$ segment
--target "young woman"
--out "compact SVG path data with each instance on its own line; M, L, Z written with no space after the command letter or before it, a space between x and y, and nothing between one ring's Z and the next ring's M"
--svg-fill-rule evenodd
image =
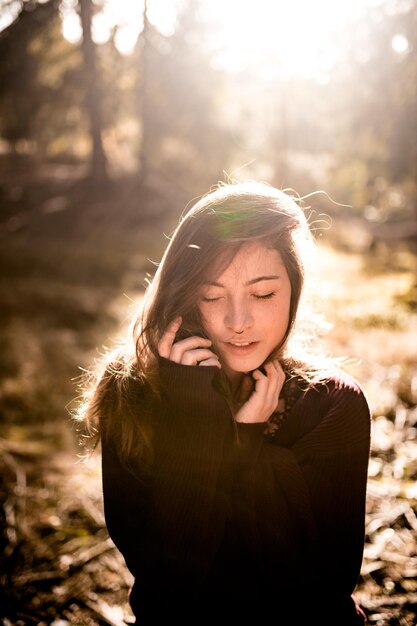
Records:
M184 624L246 623L288 625L352 626L364 624L365 615L353 598L363 557L367 473L370 445L370 411L360 384L334 364L302 353L296 343L305 325L300 305L313 242L309 226L299 202L285 193L261 182L221 184L185 212L172 236L125 343L103 363L77 418L97 425L101 443L104 504L107 528L135 580L129 600L138 625L161 624L168 619Z

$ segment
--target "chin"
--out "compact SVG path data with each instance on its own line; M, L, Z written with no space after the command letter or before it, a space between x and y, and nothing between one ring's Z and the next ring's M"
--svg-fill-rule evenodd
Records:
M239 373L245 373L256 370L261 367L264 361L262 360L248 360L235 363L225 362L226 367L232 371Z

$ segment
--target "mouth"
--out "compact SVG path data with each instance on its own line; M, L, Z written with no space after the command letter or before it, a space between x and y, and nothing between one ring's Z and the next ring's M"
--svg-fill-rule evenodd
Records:
M259 344L259 341L228 341L223 343L226 348L226 351L236 354L245 355L256 349Z

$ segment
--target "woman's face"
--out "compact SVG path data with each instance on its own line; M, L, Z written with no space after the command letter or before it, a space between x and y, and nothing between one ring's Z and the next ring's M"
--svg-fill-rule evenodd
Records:
M225 372L231 381L238 379L241 373L249 372L261 366L271 353L280 343L288 329L291 293L291 286L289 276L278 251L268 247L263 242L248 242L241 247L227 268L219 275L209 276L207 281L202 286L198 305L205 331L213 343L213 347L219 357Z

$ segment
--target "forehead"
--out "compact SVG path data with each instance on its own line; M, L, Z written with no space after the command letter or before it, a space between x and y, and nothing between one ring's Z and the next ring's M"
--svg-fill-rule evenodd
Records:
M224 263L220 262L217 268L213 268L213 272L209 272L209 279L221 281L229 278L234 279L241 277L248 279L254 278L261 275L275 273L281 271L285 267L280 253L275 249L263 242L252 241L242 245L233 257Z

